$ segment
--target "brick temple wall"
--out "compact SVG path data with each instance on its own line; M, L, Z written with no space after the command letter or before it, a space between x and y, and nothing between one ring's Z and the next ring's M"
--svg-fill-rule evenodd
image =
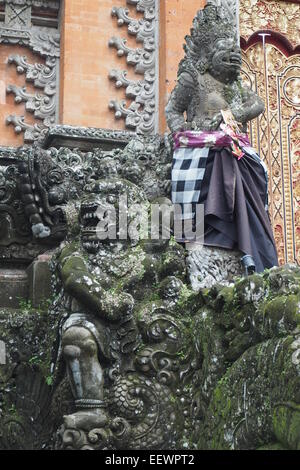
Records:
M108 78L111 70L126 70L128 80L142 80L143 76L135 73L134 65L127 65L126 56L119 57L115 48L109 47L108 42L113 37L119 37L127 41L126 46L133 49L144 46L128 33L126 26L118 27L117 19L111 15L112 8L128 7L131 19L143 19L143 12L137 12L135 6L123 0L66 0L62 2L56 1L60 8L58 31L60 31L60 62L57 66L57 108L55 114L55 122L69 125L118 129L126 128L124 119L116 119L113 111L108 108L110 100L125 101L127 107L134 101L126 96L124 87L116 88L114 81ZM169 94L174 86L176 79L178 63L183 56L183 48L184 36L189 32L195 12L204 5L205 0L164 0L159 2L159 23L155 24L157 40L155 53L157 57L155 93L156 104L155 115L155 131L164 132L166 128L164 110ZM18 74L15 66L9 63L8 58L13 54L26 55L27 61L34 64L45 63L45 58L25 46L0 44L0 145L17 147L23 143L25 126L19 134L14 129L17 125L7 125L5 121L8 115L24 116L26 124L41 124L40 120L25 109L25 101L15 102L13 94L6 94L6 86L14 84L20 87L26 86L26 93L34 94L42 91L25 80L24 74ZM20 21L13 26L18 30L24 18L20 12ZM31 134L24 141L30 144Z
M131 68L127 66L125 56L121 60L108 46L109 37L120 34L111 13L112 7L128 7L133 17L138 17L134 7L126 4L125 0L65 0L62 22L61 104L60 109L60 122L66 124L117 129L124 128L123 122L114 120L114 114L108 112L108 98L123 98L122 90L116 90L114 84L107 79L111 69L123 67L133 79L137 79ZM170 92L174 86L176 79L178 63L183 56L183 48L184 36L189 32L195 12L205 4L205 0L166 0L160 2L159 52L159 129L163 132L166 128L164 114L164 108ZM122 37L126 37L129 47L137 47L136 40L122 30Z

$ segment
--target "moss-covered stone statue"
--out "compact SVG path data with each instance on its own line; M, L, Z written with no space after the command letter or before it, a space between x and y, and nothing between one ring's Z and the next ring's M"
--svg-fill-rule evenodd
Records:
M150 200L165 202L165 173L159 169L158 161L169 163L163 144L155 144L139 139L123 150L89 154L51 149L50 155L37 150L37 179L44 194L55 194L60 175L69 174L68 184L74 192L66 191L66 201L47 208L42 197L36 205L51 214L60 207L59 225L65 220L66 239L52 253L54 297L38 309L23 301L18 309L0 309L0 340L6 344L6 365L0 365L0 449L102 449L106 448L119 449L218 449L299 448L300 333L299 327L300 275L299 268L292 266L276 268L244 278L230 280L226 286L216 283L213 287L194 291L190 288L184 248L171 238L167 240L97 240L94 227L102 221L95 209L108 203L118 206L119 196L127 196L128 204L142 202L147 208ZM141 173L154 184L147 185L137 177Z
M88 195L82 199L80 212L81 230L80 241L65 245L58 257L57 273L62 281L61 299L69 315L62 327L62 351L75 401L74 412L65 416L56 445L63 448L131 448L193 448L212 449L297 448L300 442L298 397L300 353L299 332L300 270L294 267L275 268L269 272L238 280L228 288L220 285L194 293L187 284L184 249L174 241L128 240L98 240L97 235L98 218L95 209L101 205L103 214L108 203L118 209L119 198L126 195L129 207L136 203L147 205L146 195L132 183L117 178L97 181L87 186ZM139 225L135 219L130 219L129 224Z
M237 261L240 257L246 273L261 272L265 269L278 265L277 252L268 214L268 187L267 168L251 145L246 134L247 123L261 114L264 110L264 104L255 92L243 84L240 75L242 59L235 28L227 10L208 1L204 9L199 10L194 20L190 35L186 36L185 55L179 66L177 84L172 92L166 108L167 123L173 135L175 145L172 174L172 201L180 205L195 219L195 204L204 205L204 241L205 249L190 259L191 270L200 278L200 282L194 281L196 287L206 286L202 264L208 264L205 258L209 258L217 263L226 255L226 250L232 250L232 259ZM230 274L225 267L223 275L216 280L225 280Z
M67 244L62 250L58 260L58 269L64 293L64 304L70 314L62 329L62 351L66 362L75 402L76 412L65 417L64 443L68 442L71 431L88 432L102 428L106 437L101 444L105 447L110 442L119 441L132 447L143 447L147 441L164 446L169 439L163 416L172 412L173 403L165 403L165 410L158 414L158 409L170 392L163 381L156 384L137 373L142 368L158 353L152 343L151 337L157 335L156 342L165 341L164 348L159 352L161 366L157 365L157 373L164 371L165 362L173 358L174 365L178 360L176 353L181 344L179 337L172 337L180 327L168 311L175 305L184 287L185 269L184 252L181 247L168 241L153 243L149 241L111 239L99 240L98 224L104 221L96 217L101 206L104 215L108 207L114 207L119 215L121 197L127 196L129 216L128 226L129 232L138 224L137 215L129 215L133 204L147 209L147 198L140 188L125 180L114 178L91 183L85 190L91 193L82 200L80 213L81 229L80 242ZM147 429L155 425L157 434L147 435ZM124 426L124 436L114 436L120 426ZM158 313L149 317L149 307ZM123 229L120 220L115 220L119 225L119 230ZM130 408L137 399L137 407ZM143 441L141 427L146 434ZM143 325L143 332L138 328ZM144 350L148 342L148 350ZM152 407L157 407L156 413Z

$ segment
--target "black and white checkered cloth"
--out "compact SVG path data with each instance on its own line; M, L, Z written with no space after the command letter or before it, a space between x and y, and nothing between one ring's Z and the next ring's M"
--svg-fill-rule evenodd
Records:
M172 169L172 203L181 205L182 217L183 220L189 219L193 219L195 212L195 207L199 200L201 192L202 181L204 176L208 154L210 149L206 147L204 148L186 148L180 147L174 151Z

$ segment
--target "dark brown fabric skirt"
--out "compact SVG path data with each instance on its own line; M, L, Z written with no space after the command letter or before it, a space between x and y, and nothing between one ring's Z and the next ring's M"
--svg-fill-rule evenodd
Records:
M243 254L252 256L255 262L257 272L261 272L266 268L278 265L278 259L271 226L268 214L265 209L267 194L266 180L263 166L252 156L247 154L239 161L234 157L229 149L211 150L208 157L201 190L201 194L199 202L205 205L205 230L204 241L205 245L214 246L230 249L239 249Z

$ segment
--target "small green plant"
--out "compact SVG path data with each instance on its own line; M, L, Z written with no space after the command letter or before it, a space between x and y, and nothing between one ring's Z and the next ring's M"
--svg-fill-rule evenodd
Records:
M22 312L27 313L32 309L32 305L31 301L23 298L18 298L19 303L19 307Z
M174 404L176 403L176 399L174 395L170 395L170 401L173 405Z
M29 360L30 361L28 361L30 365L37 365L42 363L40 362L42 362L40 357L35 355L36 356L32 356Z
M13 403L9 409L9 412L12 414L16 414L17 412L16 405L14 404Z
M51 376L47 376L46 379L46 383L48 386L52 386L53 384L53 377Z
M185 359L186 355L184 351L182 350L178 351L177 350L176 356L177 354L177 357L181 359Z

